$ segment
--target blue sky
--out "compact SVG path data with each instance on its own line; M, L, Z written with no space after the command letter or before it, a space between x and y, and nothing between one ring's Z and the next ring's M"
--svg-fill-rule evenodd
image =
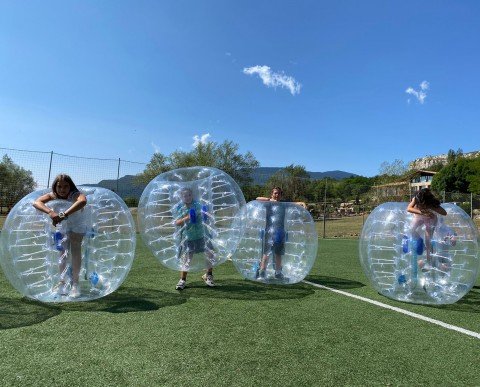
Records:
M450 149L480 150L480 22L480 2L476 1L184 1L0 1L0 147L55 152L74 155L148 162L156 149L167 155L176 149L191 150L194 136L210 135L207 139L218 142L231 140L238 144L241 152L251 151L263 166L303 165L310 171L343 170L367 176L377 175L381 162L399 159L407 162L419 157L446 152Z

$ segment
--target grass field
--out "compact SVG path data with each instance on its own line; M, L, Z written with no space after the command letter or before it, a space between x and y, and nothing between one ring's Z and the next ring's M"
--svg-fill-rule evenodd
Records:
M218 287L208 289L194 272L190 275L187 289L180 293L173 289L179 274L163 268L139 241L135 262L127 280L116 292L100 300L83 303L48 305L22 299L0 274L0 333L1 353L0 372L2 385L43 386L61 385L212 386L274 386L362 385L480 385L480 340L411 317L303 283L287 286L269 286L246 281L239 276L230 262L215 270ZM476 286L465 298L450 306L432 307L395 302L377 294L369 284L359 265L356 240L321 240L316 264L306 280L395 306L474 331L480 332L480 286Z

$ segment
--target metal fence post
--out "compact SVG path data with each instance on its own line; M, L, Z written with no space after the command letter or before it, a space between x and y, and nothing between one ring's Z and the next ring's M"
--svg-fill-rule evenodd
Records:
M324 199L324 207L323 224L323 239L327 238L326 237L326 206L327 188L327 178L325 178L325 182Z
M471 215L471 219L473 219L473 193L471 193L470 203Z
M47 184L47 189L50 185L51 169L52 165L53 153L53 151L51 151L50 158L49 168Z
M117 174L116 187L116 192L118 195L119 189L119 182L120 166L121 160L119 157L118 162Z

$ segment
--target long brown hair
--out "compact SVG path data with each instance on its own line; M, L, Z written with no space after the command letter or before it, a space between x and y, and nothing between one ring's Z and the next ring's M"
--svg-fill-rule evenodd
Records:
M52 184L52 190L56 197L60 198L57 191L57 183L61 181L64 181L68 183L70 187L70 191L69 193L73 192L78 191L78 189L69 175L65 174L60 174L55 177L55 178Z
M432 208L438 207L440 206L440 202L433 194L429 188L422 188L422 189L418 191L416 195L415 194L416 203L423 207Z

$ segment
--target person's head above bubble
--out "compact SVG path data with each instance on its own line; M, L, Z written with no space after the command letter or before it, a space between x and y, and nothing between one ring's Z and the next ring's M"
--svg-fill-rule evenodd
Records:
M14 287L27 297L46 302L55 302L84 301L105 296L118 288L126 276L133 262L135 245L135 229L130 211L119 197L111 191L98 187L77 187L69 175L61 174L54 179L51 191L47 190L36 191L28 195L18 202L9 214L3 228L1 238L2 256L0 261L7 277Z

